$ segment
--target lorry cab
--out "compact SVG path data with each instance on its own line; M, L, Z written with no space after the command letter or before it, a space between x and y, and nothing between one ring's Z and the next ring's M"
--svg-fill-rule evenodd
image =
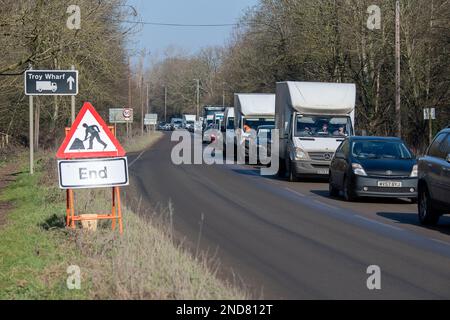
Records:
M284 177L287 173L291 181L296 181L302 177L328 177L330 164L336 150L346 137L354 135L354 116L356 93L356 86L352 84L297 82L283 82L277 84L276 111L276 126L280 134L280 167L279 174Z
M216 113L214 116L214 124L217 129L220 129L222 126L224 119L224 113Z
M194 131L194 127L196 120L196 115L192 115L186 114L184 115L183 116L183 128L190 131Z
M223 106L204 106L203 111L203 120L204 118L203 127L203 142L209 142L210 140L210 135L206 132L209 130L220 130L220 127L216 125L216 121L220 120L218 119L223 119L223 115L227 107Z

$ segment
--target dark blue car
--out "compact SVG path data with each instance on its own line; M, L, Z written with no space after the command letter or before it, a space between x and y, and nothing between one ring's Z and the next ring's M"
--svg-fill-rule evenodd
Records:
M418 172L417 161L409 149L401 139L393 137L357 137L353 136L346 139L337 150L332 161L330 168L330 174L329 191L331 196L338 196L340 191L342 191L347 201L352 201L359 197L380 197L403 198L411 198L414 203L417 198Z

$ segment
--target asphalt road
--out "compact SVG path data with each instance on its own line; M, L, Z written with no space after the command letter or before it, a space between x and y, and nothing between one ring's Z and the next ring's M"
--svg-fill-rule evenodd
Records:
M405 200L364 200L354 203L348 203L339 198L329 198L327 183L318 181L292 183L274 178L261 177L257 167L234 165L173 165L170 156L173 145L168 134L151 149L129 159L132 182L137 189L144 205L166 207L170 201L174 209L174 227L178 235L194 251L198 243L202 251L211 254L221 262L220 275L243 286L257 298L280 299L450 299L450 218L444 217L437 228L427 229L417 225L416 206ZM370 264L381 267L381 290L368 290L366 282L369 275L365 272Z

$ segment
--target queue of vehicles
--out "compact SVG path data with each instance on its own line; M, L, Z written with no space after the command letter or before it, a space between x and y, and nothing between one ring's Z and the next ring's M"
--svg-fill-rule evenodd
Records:
M355 125L356 86L352 84L307 82L279 82L276 86L276 94L235 94L234 108L222 106L204 106L201 125L204 142L209 142L219 136L223 137L223 151L224 157L233 147L235 157L237 148L244 148L246 160L253 154L271 156L272 130L277 128L279 135L279 168L278 175L294 182L307 178L326 178L329 182L329 194L333 197L343 196L347 201L353 201L361 197L394 198L409 198L413 202L418 202L419 221L425 225L436 225L441 215L450 213L450 128L445 129L438 134L424 156L418 159L401 139L392 137L355 136ZM185 128L194 131L184 118ZM256 148L256 152L250 152L250 148Z

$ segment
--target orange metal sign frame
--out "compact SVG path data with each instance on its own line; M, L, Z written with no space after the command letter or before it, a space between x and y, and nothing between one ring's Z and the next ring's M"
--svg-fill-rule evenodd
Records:
M98 214L96 218L94 219L92 217L84 218L81 216L75 214L74 197L74 189L66 189L66 226L75 229L76 227L76 221L90 220L112 220L112 230L115 230L116 224L116 220L119 225L119 231L121 235L123 232L123 227L121 206L120 191L120 187L112 187L112 206L110 214ZM115 137L115 130L113 126L108 126L108 127ZM65 130L66 136L71 128L66 128Z

